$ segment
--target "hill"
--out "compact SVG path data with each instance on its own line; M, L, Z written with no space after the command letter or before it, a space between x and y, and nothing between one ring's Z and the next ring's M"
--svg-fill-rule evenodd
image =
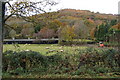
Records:
M27 17L28 18L19 18L14 16L10 18L6 21L6 24L10 25L9 27L11 26L11 28L10 28L6 27L7 30L6 31L5 30L6 34L5 38L10 38L9 34L8 33L12 30L10 29L15 29L13 30L18 31L16 33L21 35L21 31L22 31L25 25L25 24L29 24L28 22L32 23L33 24L32 27L34 28L35 32L35 33L39 33L39 31L45 27L49 28L50 29L54 29L55 31L54 35L55 34L57 34L56 32L58 31L61 25L65 24L66 25L70 25L68 26L73 27L74 25L75 30L75 34L80 34L82 31L84 34L84 35L88 36L90 35L90 31L100 24L108 22L112 20L116 20L117 19L117 15L109 14L102 14L97 12L97 13L92 12L87 10L83 10L67 9L64 9L60 10L56 12L51 12L40 14L35 15ZM26 37L20 36L24 38ZM18 38L20 38L19 36ZM33 39L33 36L32 37Z

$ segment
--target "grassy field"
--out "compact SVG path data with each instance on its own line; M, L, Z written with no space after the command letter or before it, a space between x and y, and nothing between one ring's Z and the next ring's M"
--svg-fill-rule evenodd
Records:
M74 50L79 49L84 49L88 47L84 46L61 46L57 44L15 44L17 45L13 44L4 44L3 48L3 52L8 51L6 50L20 51L26 50L26 51L30 50L39 52L44 55L49 55L53 54L57 52L68 52L69 51L71 53L75 53L76 51ZM51 54L48 54L49 53Z
M4 59L5 59L3 63L4 63L3 78L44 78L116 78L120 77L119 66L118 67L119 59L119 55L117 58L118 59L116 63L117 64L113 64L116 58L113 57L116 53L117 54L115 50L106 47L102 48L98 47L94 45L90 45L74 46L61 46L57 44L4 44L3 49L4 53L6 51L12 50L17 52L18 54L15 55L10 52L9 51L9 56L8 54L4 54ZM23 60L22 56L26 56L25 61L25 68L25 70L23 66L19 67L14 67L19 65L17 64L21 64L21 60L22 62ZM82 64L82 65L79 69L78 66L80 64ZM9 69L9 67L7 65L11 66L13 68ZM106 61L110 61L111 64L107 64L110 62L106 62ZM8 61L12 63L8 65ZM114 67L109 67L112 65L114 65ZM5 69L7 66L7 71L5 71ZM115 54L111 55L111 52ZM102 60L102 62L98 61L101 60ZM84 64L81 63L85 62ZM18 75L15 74L17 73ZM5 61L6 59L6 63ZM113 62L111 62L112 60ZM36 52L33 52L34 51ZM41 54L43 55L40 55Z

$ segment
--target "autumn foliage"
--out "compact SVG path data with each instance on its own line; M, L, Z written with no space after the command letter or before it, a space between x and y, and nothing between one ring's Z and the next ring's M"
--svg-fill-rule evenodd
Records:
M38 32L38 37L41 38L45 38L43 39L47 38L51 38L54 37L55 33L54 29L50 29L46 27L44 27L44 28L39 31L41 32Z

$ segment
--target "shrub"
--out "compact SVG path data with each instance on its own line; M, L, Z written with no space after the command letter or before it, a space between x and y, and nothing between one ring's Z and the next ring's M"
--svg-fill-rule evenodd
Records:
M44 56L37 52L31 51L25 51L17 52L11 51L7 51L3 53L3 71L8 71L8 72L12 70L15 70L21 67L22 68L25 70L28 70L35 67L39 67L43 66L46 67L47 65L47 57Z
M120 67L120 61L119 63L120 57L119 51L118 53L116 50L112 49L103 50L99 51L101 50L91 49L89 48L88 50L88 48L84 51L83 52L80 56L78 68L80 68L80 66L88 65L88 66L92 67L96 65L100 66L101 68L101 66L108 67L114 69L115 67L117 67L115 68Z
M93 76L100 73L105 73L118 72L119 74L120 70L120 53L113 49L103 49L87 48L85 49L77 49L77 52L79 53L74 53L72 54L68 52L59 52L55 54L48 56L41 55L39 52L29 51L22 51L18 52L12 51L7 51L3 53L3 71L6 72L12 73L16 74L17 72L22 73L26 72L31 73L39 73L41 75L56 74L60 74L75 75L88 75Z

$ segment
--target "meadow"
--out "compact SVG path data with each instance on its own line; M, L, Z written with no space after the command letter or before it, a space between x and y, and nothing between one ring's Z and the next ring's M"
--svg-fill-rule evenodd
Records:
M61 46L58 44L4 44L3 48L3 52L8 51L6 50L20 51L31 51L29 50L39 52L44 55L51 55L49 54L47 53L55 54L57 52L65 52L76 53L76 51L74 50L79 49L84 49L88 47L86 46Z
M92 45L88 45L74 46L76 45L68 46L61 46L57 44L4 44L3 48L3 78L119 78L120 76L120 61L119 63L120 57L119 59L120 56L119 52L118 52L112 48L108 48L106 47L102 48L96 46L98 45L94 45L97 47L95 47Z

